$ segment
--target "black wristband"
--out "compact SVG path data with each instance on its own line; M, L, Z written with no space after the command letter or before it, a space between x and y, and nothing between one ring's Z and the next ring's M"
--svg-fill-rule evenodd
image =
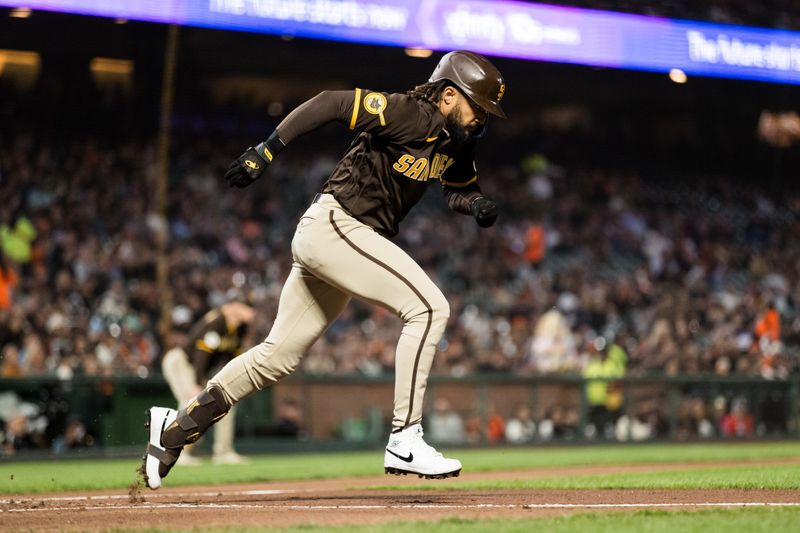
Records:
M269 163L271 163L274 157L286 146L279 136L277 130L275 130L266 141L263 142L256 146L257 153Z
M470 205L470 212L476 219L479 226L484 227L491 227L495 222L498 215L498 208L495 202L487 198L480 196L472 201Z
M475 216L477 215L477 210L479 207L479 202L481 199L485 199L485 197L481 195L475 197L470 201L469 206L469 210L472 215Z

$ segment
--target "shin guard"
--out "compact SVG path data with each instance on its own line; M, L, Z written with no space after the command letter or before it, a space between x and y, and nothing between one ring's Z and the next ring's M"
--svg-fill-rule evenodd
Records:
M204 390L185 408L179 410L176 418L164 431L161 437L161 442L165 448L181 448L186 445L195 443L212 425L227 414L230 408L226 401L222 391L213 386Z

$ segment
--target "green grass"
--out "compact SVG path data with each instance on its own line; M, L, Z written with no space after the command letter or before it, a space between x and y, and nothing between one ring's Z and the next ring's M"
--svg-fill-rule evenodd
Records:
M392 533L398 531L424 531L428 533L481 533L487 531L494 533L529 533L533 531L542 531L550 533L642 533L705 533L721 531L728 533L746 532L751 533L794 533L800 520L800 508L760 508L707 510L691 512L650 510L635 512L605 513L583 513L549 518L489 520L448 519L431 522L396 522L383 525L357 526L352 525L335 527L320 525L308 525L286 528L258 528L259 532L286 533L318 533L322 532L345 533ZM256 530L239 528L217 528L213 529L193 529L194 532L212 531L216 533L241 533ZM128 530L113 530L121 533ZM161 530L146 530L153 533Z
M739 443L631 445L607 445L555 448L518 448L494 450L488 449L458 451L456 456L472 471L507 470L521 468L540 468L585 465L600 465L721 461L753 461L797 457L800 453L800 442L777 442L775 443Z
M748 466L705 468L691 467L672 470L643 473L626 473L593 475L523 478L512 480L482 481L475 482L455 481L439 487L421 483L414 489L425 490L486 490L509 489L800 489L800 465ZM372 488L383 490L408 490L407 486L397 486L387 485Z
M725 444L630 445L556 448L544 447L462 450L452 453L464 463L465 472L473 472L535 468L559 468L569 466L718 461L753 461L800 457L800 443L731 443ZM240 466L215 466L210 464L197 468L175 468L167 480L169 486L196 485L369 476L382 475L382 454L379 450L374 452L281 455L256 457L252 464ZM119 489L128 487L136 478L137 459L107 460L21 462L0 461L0 494L40 493L72 490ZM798 488L799 471L797 467L762 467L748 469L744 463L742 468L719 468L688 471L661 472L654 474L624 474L523 480L518 483L533 483L535 487L570 488L652 487L656 485L664 487L749 487Z

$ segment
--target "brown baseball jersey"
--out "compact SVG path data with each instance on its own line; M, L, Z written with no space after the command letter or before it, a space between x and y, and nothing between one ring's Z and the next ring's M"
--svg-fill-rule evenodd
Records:
M332 121L343 123L358 134L323 186L322 192L331 194L354 217L387 237L397 235L399 223L420 199L431 181L439 180L451 209L469 215L469 202L480 194L474 160L475 140L470 140L462 144L453 142L445 124L445 118L434 104L403 94L390 94L358 88L350 91L326 91L300 106L286 117L276 129L283 142L288 144L296 137Z

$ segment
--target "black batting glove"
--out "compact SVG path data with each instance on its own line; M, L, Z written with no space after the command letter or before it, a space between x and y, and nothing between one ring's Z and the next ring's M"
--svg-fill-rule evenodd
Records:
M230 187L244 188L250 185L262 175L275 156L286 146L275 131L270 136L267 140L259 144L255 147L250 147L230 165L225 175L225 179Z
M476 220L478 225L485 228L493 225L497 219L498 213L498 208L495 202L487 198L481 196L473 200L470 205L470 211L472 215Z
M250 185L261 176L269 164L268 160L260 155L256 148L250 147L230 165L228 170L225 175L225 180L230 187L244 188Z

